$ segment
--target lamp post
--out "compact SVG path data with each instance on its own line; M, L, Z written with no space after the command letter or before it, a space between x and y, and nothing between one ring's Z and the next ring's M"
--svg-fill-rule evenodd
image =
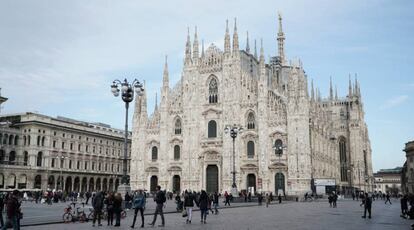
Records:
M118 190L123 196L127 192L131 192L131 188L128 182L127 173L127 159L128 155L127 151L128 147L127 148L128 134L128 113L129 103L134 100L134 90L135 88L135 93L139 96L143 95L144 88L142 84L135 78L131 84L125 78L123 82L119 80L114 80L111 86L111 91L115 97L118 97L121 91L121 95L122 99L125 103L125 107L126 111L125 116L125 125L124 148L123 171L122 182L121 180L122 185L118 186ZM117 88L119 87L122 88L121 89Z
M241 125L237 125L236 124L232 125L227 125L224 130L227 135L229 132L231 139L232 137L233 145L233 168L232 172L233 176L232 181L232 194L234 197L238 197L238 194L236 182L236 178L235 159L235 140L237 136L238 133L242 133L243 132L243 128Z
M65 164L61 161L67 158L69 157L63 156L57 156L56 159L58 159L60 166L60 180L61 178L60 183L61 191L63 191L63 164Z

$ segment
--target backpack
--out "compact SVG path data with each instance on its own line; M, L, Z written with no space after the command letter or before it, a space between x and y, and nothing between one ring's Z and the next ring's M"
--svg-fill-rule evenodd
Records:
M161 195L161 199L162 203L165 203L166 201L166 196L164 192L160 192L162 193L159 195Z

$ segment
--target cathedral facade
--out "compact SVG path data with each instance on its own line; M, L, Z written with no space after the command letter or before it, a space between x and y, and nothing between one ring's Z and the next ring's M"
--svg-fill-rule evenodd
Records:
M277 34L278 54L266 61L262 43L258 54L255 41L252 51L247 36L246 49L240 49L236 20L231 38L227 22L224 38L224 49L222 50L212 44L205 50L202 43L200 52L197 29L192 42L189 34L187 38L184 62L181 79L170 89L167 60L164 67L160 105L156 104L154 112L148 117L146 94L136 99L133 120L131 172L130 181L133 189L142 188L153 192L156 185L161 185L163 189L176 192L186 189L224 192L231 191L232 183L233 161L235 165L236 183L238 190L260 191L286 195L300 195L314 190L328 180L330 187L338 191L347 193L357 190L371 191L373 185L371 151L367 127L364 118L364 110L358 81L350 82L348 95L339 98L331 83L329 96L323 99L318 89L314 89L313 81L309 87L307 77L300 61L287 61L284 50L285 37L282 27L282 20L279 15L279 30ZM234 146L235 157L233 160L233 139L223 131L226 126L235 124L244 128L243 132L238 133Z

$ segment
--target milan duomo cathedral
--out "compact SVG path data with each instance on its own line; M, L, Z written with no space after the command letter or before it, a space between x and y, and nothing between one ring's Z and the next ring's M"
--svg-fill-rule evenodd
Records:
M196 29L193 40L188 34L185 49L184 64L181 79L170 89L167 60L164 67L160 104L156 103L154 112L148 117L146 94L136 99L133 120L132 153L130 182L133 190L138 188L154 191L157 184L168 191L177 192L189 189L198 191L202 189L212 192L231 191L234 161L237 191L255 191L286 195L301 195L323 185L342 193L361 190L371 191L373 185L371 151L367 126L364 120L364 109L358 80L349 80L348 95L340 97L330 83L329 96L325 98L313 84L309 85L307 76L300 61L288 60L284 53L285 37L282 27L282 19L279 14L278 32L276 39L278 54L266 61L262 41L258 55L255 42L251 51L248 36L245 49L240 49L237 25L235 20L232 38L227 24L224 36L224 50L212 44L205 50L202 42L201 51ZM233 139L224 130L226 126L235 124L244 128L235 139L235 159L233 159Z

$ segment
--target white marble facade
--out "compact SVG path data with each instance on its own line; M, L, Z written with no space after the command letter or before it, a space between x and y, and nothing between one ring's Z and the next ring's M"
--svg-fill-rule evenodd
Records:
M284 44L285 36L282 29L282 20L279 15L279 31L277 35L278 54L266 62L262 44L258 55L255 41L251 51L248 38L244 50L239 48L238 33L235 21L231 40L227 22L224 39L224 52L212 43L204 52L204 44L200 50L196 30L192 43L188 34L185 52L184 65L181 78L174 87L170 89L167 61L165 62L160 104L155 106L154 112L148 117L146 95L136 99L133 126L131 170L131 184L133 189L142 188L152 191L157 183L169 191L176 191L186 189L216 191L222 192L230 190L232 182L232 138L224 133L225 125L238 124L243 126L245 130L236 138L235 147L236 181L239 191L253 186L256 191L271 191L275 193L282 191L287 195L298 195L311 190L311 179L335 179L338 191L350 191L354 189L370 190L372 177L371 151L359 85L357 81L352 84L350 79L349 92L345 97L338 97L332 86L328 98L322 98L318 89L308 85L308 79L300 61L287 61L284 52ZM283 153L279 159L272 147L276 141L283 144Z

